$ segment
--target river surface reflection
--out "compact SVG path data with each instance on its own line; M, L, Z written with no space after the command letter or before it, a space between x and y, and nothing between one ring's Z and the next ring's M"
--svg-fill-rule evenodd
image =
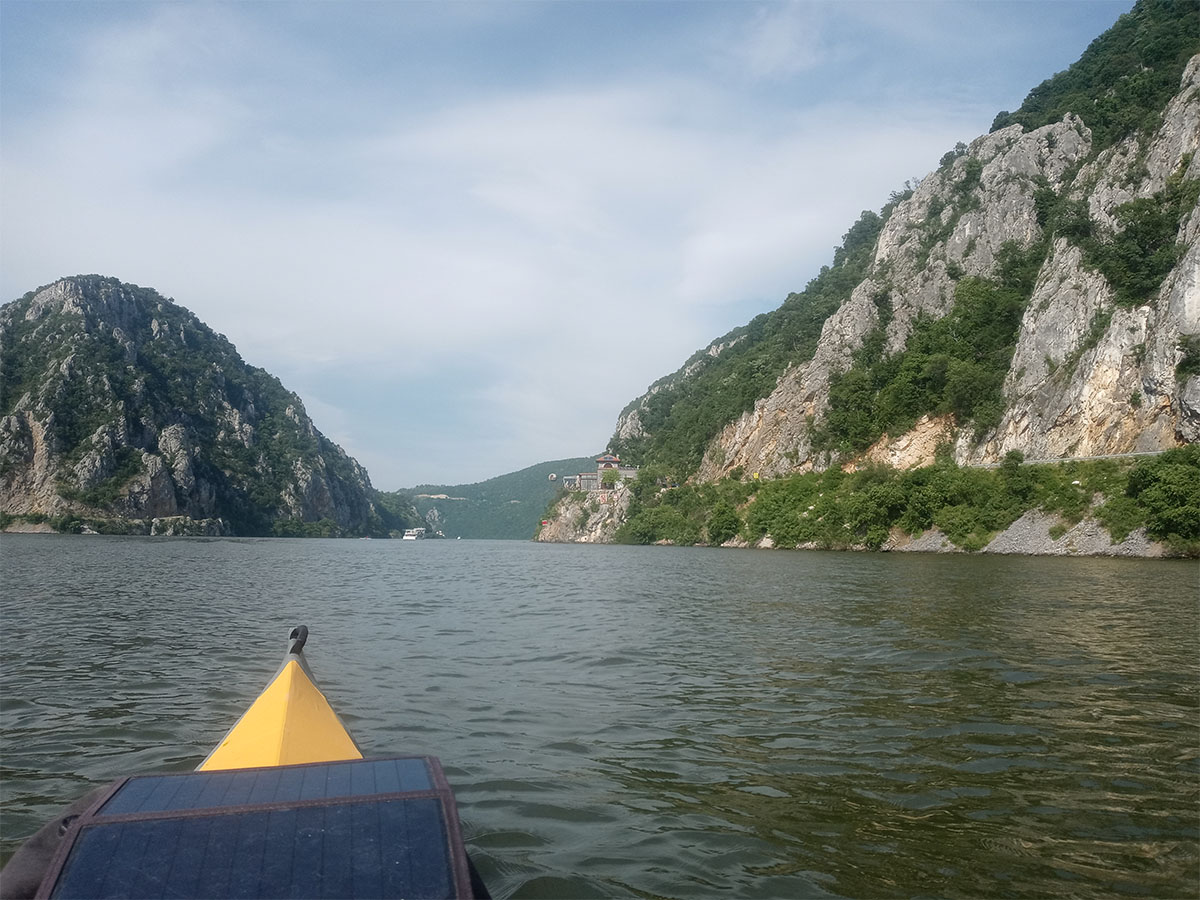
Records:
M4 535L0 543L3 576L0 779L4 855L54 811L91 786L131 772L183 770L197 765L275 670L291 624L309 625L308 661L368 754L428 753L440 756L459 798L469 850L496 897L812 897L1196 895L1200 864L1200 568L1193 562L853 554L545 545L508 542L199 540Z

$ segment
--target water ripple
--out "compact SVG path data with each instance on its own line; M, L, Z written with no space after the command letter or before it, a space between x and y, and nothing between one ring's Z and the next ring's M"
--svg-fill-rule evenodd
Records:
M0 785L6 853L55 810L87 789L123 773L194 768L275 669L288 627L302 621L313 631L307 655L328 694L369 754L432 753L442 757L458 797L471 854L497 897L808 897L1193 895L1200 870L1200 656L1194 563L911 557L455 542L164 540L5 535L3 541Z

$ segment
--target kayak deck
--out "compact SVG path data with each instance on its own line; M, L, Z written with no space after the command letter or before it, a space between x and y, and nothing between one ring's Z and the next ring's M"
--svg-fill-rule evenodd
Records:
M302 626L292 630L284 663L256 700L196 770L205 771L362 759L362 753L316 684L303 657L302 649L307 638L307 628Z
M465 852L454 797L438 760L430 756L366 759L316 683L302 653L308 630L302 626L292 630L284 662L258 697L194 773L124 777L87 800L81 812L56 822L61 837L50 859L38 860L39 849L30 849L22 865L44 873L36 897L403 897L458 898L489 896Z
M363 758L362 754L334 712L324 695L311 680L297 659L289 659L264 691L197 770L203 771L298 764Z
M73 824L43 883L38 897L472 897L471 878L452 793L435 758L404 757L279 767L131 777L117 782Z

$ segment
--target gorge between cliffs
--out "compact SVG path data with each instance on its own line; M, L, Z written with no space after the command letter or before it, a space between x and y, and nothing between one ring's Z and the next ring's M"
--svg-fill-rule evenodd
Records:
M62 278L0 307L0 529L155 535L388 537L416 527L457 537L451 522L471 522L468 534L568 542L1148 556L1200 554L1200 17L1193 2L1143 0L1094 41L1074 65L1034 88L1017 111L998 113L989 132L949 149L930 173L909 182L850 226L828 265L778 306L712 341L622 409L606 450L625 472L617 482L557 494L527 469L480 484L379 492L363 466L315 427L301 398L269 373L243 360L232 343L179 304L151 289L97 274Z

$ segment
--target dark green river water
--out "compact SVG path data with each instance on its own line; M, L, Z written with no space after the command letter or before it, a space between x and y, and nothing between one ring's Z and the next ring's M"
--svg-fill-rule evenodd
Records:
M1184 562L778 552L451 541L190 540L6 535L1 539L0 793L3 855L70 799L121 774L189 769L201 760L274 673L293 623L312 629L306 654L327 694L369 755L434 754L441 758L459 799L469 850L496 897L1026 897L1197 896L1200 885L1200 565Z

